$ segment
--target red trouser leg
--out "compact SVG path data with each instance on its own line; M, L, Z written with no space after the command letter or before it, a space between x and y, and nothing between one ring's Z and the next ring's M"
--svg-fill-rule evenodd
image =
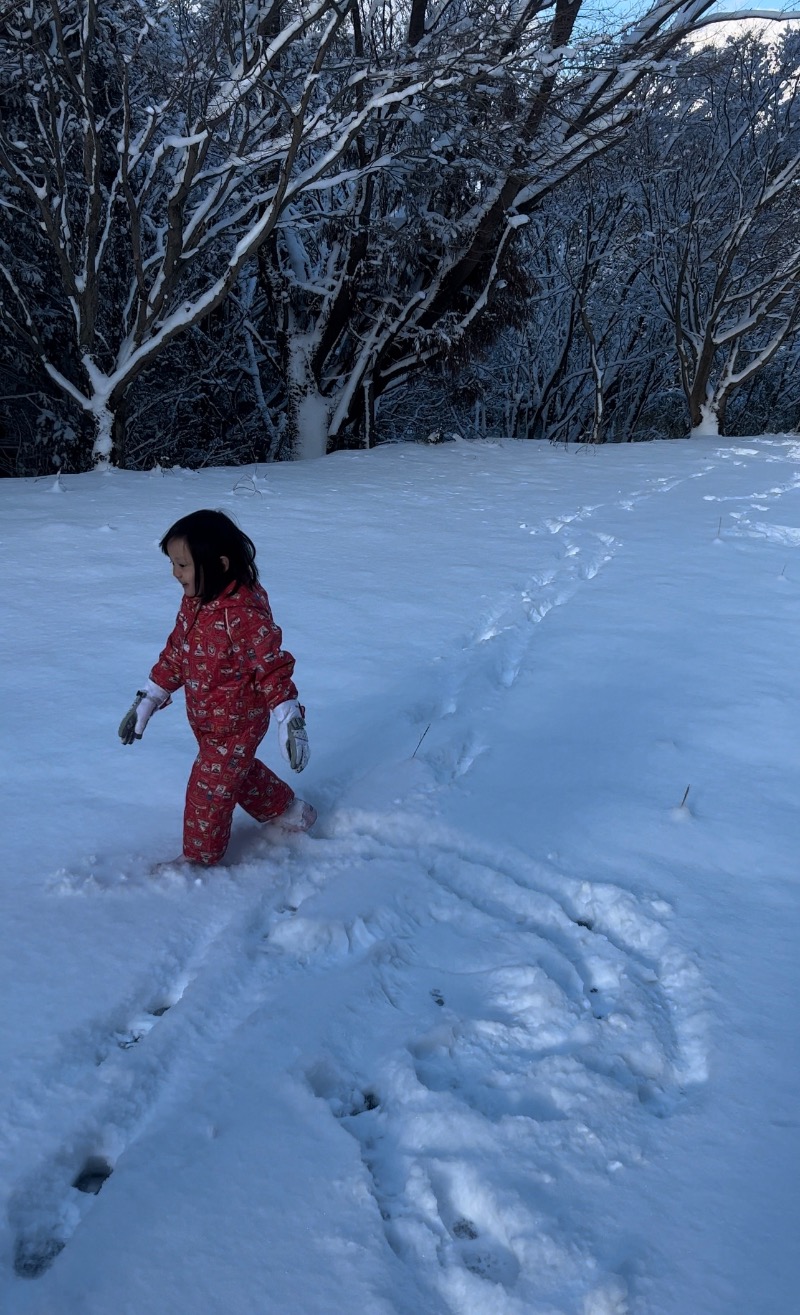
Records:
M265 822L282 814L294 798L294 791L258 759L254 758L249 770L241 781L236 801L244 810L258 822Z
M263 822L282 813L293 799L293 791L264 764L255 758L255 752L266 730L266 723L260 722L230 737L208 736L195 732L200 747L187 786L184 820L183 854L188 860L207 866L220 862L228 846L234 808L238 802L255 819Z

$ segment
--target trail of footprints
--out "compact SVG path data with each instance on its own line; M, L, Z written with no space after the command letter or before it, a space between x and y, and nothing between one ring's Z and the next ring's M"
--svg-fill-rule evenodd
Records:
M89 1202L85 1199L97 1196L114 1171L113 1158L103 1151L93 1151L83 1157L76 1172L72 1153L65 1151L64 1155L38 1171L32 1181L20 1184L10 1202L9 1216L16 1227L13 1267L18 1277L38 1278L46 1271L64 1248L86 1212ZM181 999L186 983L180 983L171 992L165 993L131 1019L129 1026L121 1030L112 1026L94 1047L88 1046L86 1062L99 1069L114 1063L120 1052L128 1051L139 1045L164 1016ZM98 1131L97 1142L102 1145L104 1137Z
M318 882L307 878L302 867L294 873L289 853L281 860L270 850L271 881L267 890L218 927L209 927L196 945L179 953L170 950L166 963L152 975L171 984L153 992L141 1008L116 1008L102 1025L96 1022L65 1036L47 1074L38 1076L37 1090L55 1083L79 1112L59 1151L45 1155L35 1170L17 1184L8 1202L8 1218L13 1230L13 1270L19 1278L36 1279L45 1273L61 1253L113 1173L120 1156L132 1146L162 1093L170 1090L182 1056L190 1045L222 1043L249 1014L276 970L276 962L262 954L268 932L298 912L299 905L317 889ZM347 860L332 855L323 877L331 878ZM287 901L282 863L288 870L294 902ZM162 1033L165 1018L171 1020L168 1036ZM277 972L285 972L285 959L281 955ZM29 1094L20 1101L26 1108L34 1098ZM295 967L302 971L306 962L298 956ZM41 1106L40 1120L47 1119L48 1108Z
M428 727L419 757L432 771L439 785L445 787L467 774L488 747L474 728L474 717L469 727L454 728L453 720L465 708L474 709L494 700L516 684L534 637L535 627L552 612L569 601L584 582L594 579L622 545L611 535L583 528L580 523L591 515L595 508L582 508L578 512L547 521L544 525L519 527L530 534L560 536L555 554L549 542L542 546L540 566L531 572L525 585L510 591L490 611L467 642L459 661L449 662L439 697L417 710L417 720Z
M428 723L421 758L430 766L440 785L446 786L464 776L488 747L473 730L454 732L446 743L450 721L464 707L474 708L515 685L534 637L535 627L556 609L567 603L584 584L595 579L623 546L618 537L588 525L595 513L606 509L607 503L583 506L536 523L521 522L518 529L533 538L540 547L532 552L540 558L523 585L507 592L481 622L467 644L460 663L449 664L448 680L437 701L418 710L418 721ZM656 477L611 506L631 512L639 503L659 494L666 494L685 481L681 476ZM690 473L687 478L702 478L715 468L711 462L701 470Z

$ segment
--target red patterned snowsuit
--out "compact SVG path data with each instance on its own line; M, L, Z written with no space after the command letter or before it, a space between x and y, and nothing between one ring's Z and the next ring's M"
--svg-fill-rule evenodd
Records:
M184 821L183 853L188 860L209 866L221 860L228 845L233 812L237 803L261 823L282 813L292 801L294 792L254 755L268 728L271 708L298 695L292 677L295 659L281 648L282 633L273 620L267 594L259 584L253 587L231 585L217 598L203 605L195 598L184 598L173 630L149 678L171 694L184 685L188 719L200 747L187 787Z

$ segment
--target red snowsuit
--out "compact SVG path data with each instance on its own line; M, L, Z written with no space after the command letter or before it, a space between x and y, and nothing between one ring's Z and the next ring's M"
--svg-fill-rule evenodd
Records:
M271 707L298 696L292 677L295 659L281 648L282 634L274 622L266 592L260 585L250 587L233 583L217 598L202 605L197 598L184 598L173 630L149 678L171 694L184 685L188 719L200 747L188 782L184 820L183 853L188 860L208 866L221 860L228 845L233 812L237 803L261 823L281 814L293 800L293 790L254 756L269 724Z

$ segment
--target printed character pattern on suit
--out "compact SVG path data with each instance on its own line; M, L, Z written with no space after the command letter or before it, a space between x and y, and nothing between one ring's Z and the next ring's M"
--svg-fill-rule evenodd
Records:
M282 633L273 620L266 592L260 587L230 586L220 597L205 604L191 598L184 598L173 630L149 678L171 693L184 686L188 719L200 747L188 782L184 820L184 855L191 861L207 865L221 861L228 843L234 809L237 803L260 822L282 814L294 797L292 789L254 756L268 726L270 709L298 694L292 679L295 659L282 648Z

